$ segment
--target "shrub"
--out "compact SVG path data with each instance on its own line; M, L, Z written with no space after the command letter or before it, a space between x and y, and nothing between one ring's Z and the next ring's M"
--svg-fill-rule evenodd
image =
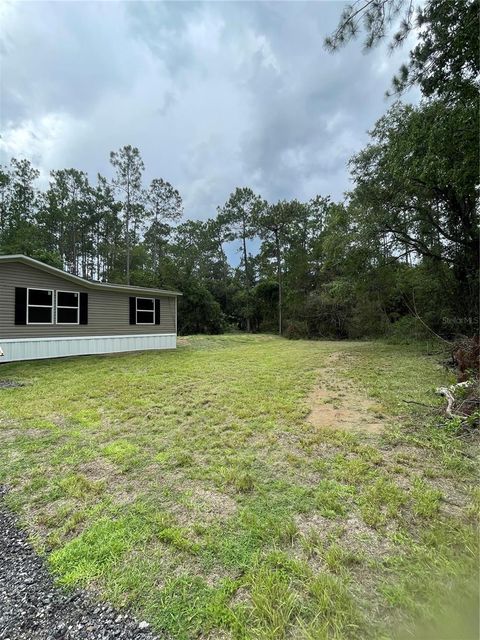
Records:
M288 339L303 339L308 337L308 331L306 323L307 322L292 320L288 322L286 328L284 332L284 337Z
M387 334L389 342L396 344L408 344L432 338L432 334L422 323L412 316L404 316L389 326Z
M225 320L220 305L214 298L210 291L200 283L196 282L189 282L184 284L182 290L184 296L179 299L178 318L178 331L180 335L185 335L205 333L210 334L219 334L224 332Z

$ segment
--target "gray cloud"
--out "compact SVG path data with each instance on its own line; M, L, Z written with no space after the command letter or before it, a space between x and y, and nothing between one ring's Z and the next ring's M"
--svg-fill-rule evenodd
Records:
M342 7L342 2L117 3L97 2L21 2L2 5L1 74L1 151L3 162L13 155L28 157L39 166L46 181L50 169L73 166L88 172L93 179L98 171L109 175L108 152L128 143L140 147L147 169L146 179L162 176L176 185L184 197L186 214L191 217L210 217L236 186L250 185L268 199L291 198L309 199L318 193L340 198L349 185L346 163L367 141L366 131L388 106L383 95L406 52L402 50L390 58L382 47L365 56L356 42L333 56L323 49L323 37L334 29Z

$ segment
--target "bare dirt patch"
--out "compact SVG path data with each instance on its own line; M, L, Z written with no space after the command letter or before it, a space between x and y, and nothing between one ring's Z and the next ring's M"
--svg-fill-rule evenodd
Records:
M309 402L311 409L307 419L309 423L316 427L340 429L372 433L378 433L382 431L385 425L384 421L377 413L375 403L363 394L350 383L339 379L335 374L334 368L326 368L323 373L318 385L310 395ZM329 357L329 364L335 364L338 360L340 354L334 353Z
M28 429L23 429L20 427L15 429L2 429L0 432L0 439L4 442L14 442L18 438L40 438L45 435L45 430L32 428Z
M213 519L218 517L225 518L229 517L236 511L237 505L234 499L227 495L213 490L208 490L197 487L192 492L191 501L195 508L201 512L202 516Z
M307 536L313 532L318 535L325 542L338 541L346 549L369 556L384 557L390 553L392 546L389 540L367 525L355 514L351 514L347 519L337 520L326 518L316 513L307 515L303 514L296 517L295 521L301 536Z
M227 495L209 488L203 488L195 485L194 483L184 482L181 488L184 492L181 500L171 511L177 519L178 523L184 525L190 525L195 522L209 523L217 520L222 521L226 520L236 512L237 505L234 499Z
M103 458L97 458L79 465L78 464L77 471L88 477L89 480L94 481L110 481L114 476L120 475L116 466Z

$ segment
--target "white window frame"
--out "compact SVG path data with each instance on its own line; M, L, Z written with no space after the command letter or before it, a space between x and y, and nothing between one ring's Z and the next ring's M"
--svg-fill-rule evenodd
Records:
M135 325L155 325L155 298L139 297L135 297ZM138 314L139 310L141 312L152 313L152 322L138 322ZM153 310L143 309L138 309L138 300L151 300L153 304Z
M26 316L26 325L54 325L54 290L37 287L27 288L27 293ZM29 317L30 307L35 308L49 308L51 311L51 322L30 322ZM30 292L31 290L36 291L47 291L51 293L51 305L30 305L29 298Z
M58 325L70 326L79 325L80 307L80 293L77 291L59 290L55 290L55 323ZM76 309L72 306L58 305L58 293L69 293L77 295L77 322L58 322L58 309Z

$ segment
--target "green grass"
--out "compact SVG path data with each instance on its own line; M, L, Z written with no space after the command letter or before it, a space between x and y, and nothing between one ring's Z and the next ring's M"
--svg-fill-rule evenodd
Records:
M174 352L144 353L2 365L1 377L21 380L26 386L0 390L0 481L12 487L6 500L18 513L38 549L47 555L52 571L64 587L85 586L119 606L126 606L175 638L295 639L434 638L439 611L458 611L467 622L475 613L476 523L479 501L471 442L464 441L454 427L440 427L418 403L437 405L434 388L450 381L447 372L420 347L367 343L284 341L270 336L194 337ZM346 406L354 410L351 429L322 428L308 421L310 395L317 386L323 390L322 402L339 410ZM356 428L357 407L371 402L371 414L358 410L358 427L368 418L385 424L383 434Z

